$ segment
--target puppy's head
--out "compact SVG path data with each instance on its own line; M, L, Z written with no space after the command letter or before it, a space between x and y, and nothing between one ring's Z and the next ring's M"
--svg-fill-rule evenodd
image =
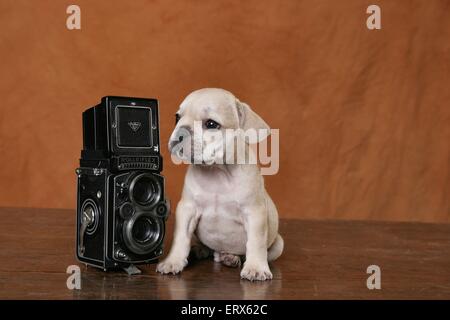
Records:
M246 136L248 143L255 143L260 141L268 135L270 129L263 119L253 112L248 105L240 101L231 93L223 89L205 88L193 92L187 96L181 104L176 114L176 126L169 140L169 148L170 152L186 162L190 163L206 165L229 163L233 155L227 154L228 150L233 150L236 142L236 132L242 133L248 131L263 132L259 129L264 129L265 137L263 134Z

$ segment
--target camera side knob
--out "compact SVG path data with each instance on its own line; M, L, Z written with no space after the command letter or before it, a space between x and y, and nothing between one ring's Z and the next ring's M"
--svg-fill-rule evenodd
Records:
M96 226L98 222L98 216L97 207L94 201L89 199L84 202L81 210L80 241L80 250L83 255L85 250L84 244L84 240L85 234L91 234L95 232Z
M119 211L120 216L125 220L126 220L132 217L135 212L135 209L133 205L129 202L125 202L120 206Z
M167 199L166 201L162 202L161 202L157 205L155 209L156 213L159 218L165 219L168 217L170 209L169 202Z

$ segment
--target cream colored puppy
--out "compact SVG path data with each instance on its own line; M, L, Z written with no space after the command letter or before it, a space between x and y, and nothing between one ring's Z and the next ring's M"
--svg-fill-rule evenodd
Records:
M241 277L250 280L265 280L273 278L267 262L277 259L283 251L283 240L278 233L278 215L275 205L265 189L263 178L257 164L237 164L238 153L235 145L239 135L231 136L224 133L231 130L241 132L250 129L266 129L266 136L261 136L251 139L247 136L247 143L259 142L267 136L269 127L247 104L241 102L231 93L222 89L205 88L193 92L181 103L177 116L177 123L168 143L171 153L190 163L186 176L181 199L177 206L174 236L172 247L166 259L157 265L157 271L165 274L170 273L175 274L181 272L188 262L188 257L191 250L198 257L207 257L212 249L215 260L229 266L240 266L240 256L245 255L245 262L241 271ZM202 129L202 134L198 135L198 129Z

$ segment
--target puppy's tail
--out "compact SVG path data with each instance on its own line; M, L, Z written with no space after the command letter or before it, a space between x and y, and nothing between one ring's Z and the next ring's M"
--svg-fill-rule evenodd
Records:
M284 241L280 235L278 234L275 240L268 250L268 261L273 261L277 259L282 253L284 248Z

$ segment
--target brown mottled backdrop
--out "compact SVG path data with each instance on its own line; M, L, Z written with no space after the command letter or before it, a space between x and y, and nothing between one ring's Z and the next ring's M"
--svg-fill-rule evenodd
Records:
M0 206L20 206L75 208L75 174L81 146L81 112L105 95L157 97L160 101L162 145L166 146L178 105L189 91L203 87L224 87L251 105L274 128L280 128L281 159L279 175L266 177L266 185L283 217L372 219L449 222L450 181L449 177L450 43L450 1L425 1L298 1L81 1L33 1L1 0L0 5ZM165 147L167 192L173 201L178 201L186 168L171 164ZM369 31L366 27L366 7L373 3L380 5L382 12L382 31ZM74 2L82 9L82 31L66 30L66 7Z

